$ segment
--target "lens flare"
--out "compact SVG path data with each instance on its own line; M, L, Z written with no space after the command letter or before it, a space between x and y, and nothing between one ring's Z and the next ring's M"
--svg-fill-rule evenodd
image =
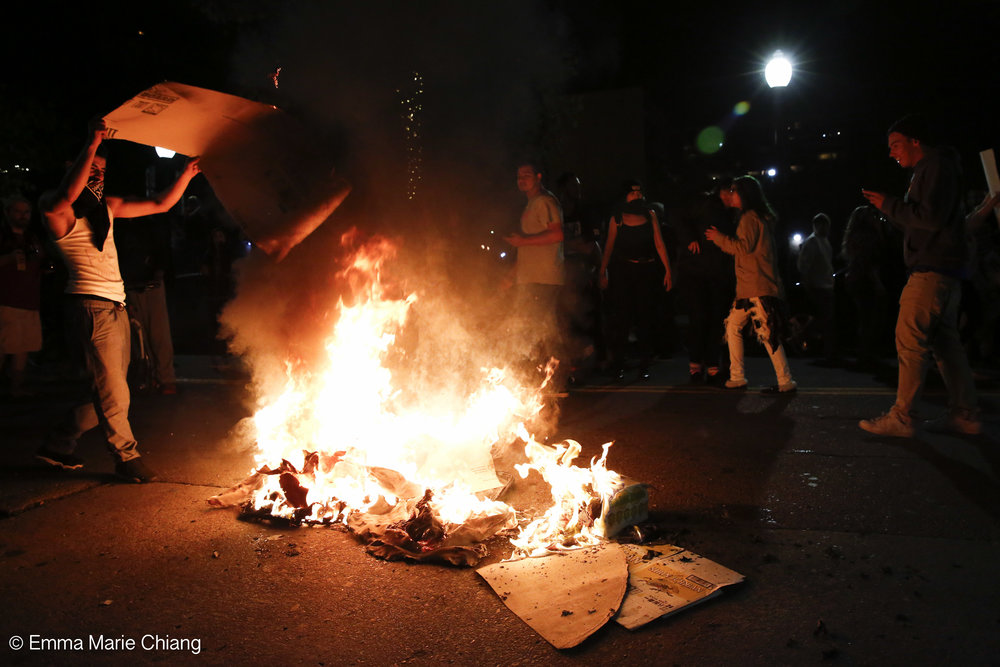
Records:
M713 154L719 151L723 147L724 141L724 133L722 129L717 126L710 126L703 129L698 135L696 139L696 148L703 154Z

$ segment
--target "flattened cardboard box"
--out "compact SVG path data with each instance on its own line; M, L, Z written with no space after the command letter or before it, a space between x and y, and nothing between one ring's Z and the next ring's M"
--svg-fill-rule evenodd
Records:
M699 555L674 545L621 545L628 563L629 575L628 591L615 620L625 628L634 629L663 616L669 615L717 595L725 587L745 581L742 575Z

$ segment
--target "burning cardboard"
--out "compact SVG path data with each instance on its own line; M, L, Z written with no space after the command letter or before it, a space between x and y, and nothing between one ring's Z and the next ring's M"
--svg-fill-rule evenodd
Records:
M324 341L325 357L318 357L308 368L290 361L272 368L279 375L258 383L260 407L248 421L247 433L257 447L254 472L240 484L208 500L213 506L242 506L245 516L315 524L343 523L359 536L374 554L388 558L436 559L472 564L484 553L481 543L500 532L521 526L514 539L515 555L533 555L602 544L608 532L645 516L646 490L606 467L610 443L586 466L574 465L583 448L572 439L553 445L538 442L526 428L544 410L555 363L549 364L540 386L530 386L501 366L465 369L451 381L434 381L435 392L409 391L405 365L400 371L388 361L407 354L395 348L397 336L406 330L410 309L420 296L382 283L384 269L395 249L386 238L359 243L357 234L347 233L342 241L350 251L335 279L345 287L336 306L333 328ZM494 466L493 450L515 452L524 445L515 468L522 478L535 471L550 489L552 504L541 516L527 517L498 498L504 485ZM434 372L454 373L449 366L437 363Z
M619 534L625 528L645 521L648 517L648 503L649 499L647 485L623 478L624 487L610 496L602 508L600 519L602 533L609 538Z
M442 560L455 565L474 565L487 553L483 542L502 530L516 527L516 519L513 511L484 512L468 518L460 524L447 524L434 513L430 502L433 494L429 489L419 501L411 500L399 503L383 515L375 512L353 513L348 517L347 525L365 544L369 553L388 560L405 559L416 560Z
M314 138L284 112L273 106L214 91L172 82L164 82L143 91L105 117L109 137L170 149L187 156L200 156L200 166L217 196L228 212L244 229L250 239L267 253L280 259L325 221L350 193L350 185L335 173L328 157L318 153Z
M497 480L498 486L484 490L464 500L468 506L459 521L448 521L434 503L434 492L415 484L396 471L376 466L363 467L353 463L349 451L339 451L329 456L307 451L301 469L284 458L276 467L261 467L237 485L208 499L210 505L221 508L239 506L246 517L266 521L281 520L293 525L343 523L365 544L369 553L384 559L437 560L459 565L474 565L487 553L484 542L499 533L518 528L518 512L499 500L514 482L512 476L489 465L489 474L479 470L479 480ZM599 544L604 540L595 531L607 524L599 510L603 507L630 516L645 516L645 490L642 485L628 484L609 499L586 495L566 506L557 507L555 524L540 518L521 529L521 536L530 535L530 539L512 540L515 545L536 543L536 548L527 550L535 555L568 551L585 544ZM342 474L354 478L363 471L368 476L368 492L375 500L368 501L365 510L353 510L337 499L311 496L311 489L324 484L317 476L337 477ZM590 470L567 465L578 474L590 475ZM548 537L540 537L538 525L547 525ZM613 517L611 525L622 527L622 519ZM261 494L263 488L276 478L277 484L270 483L271 491ZM643 499L640 515L636 505L639 494ZM592 488L592 483L581 487L585 491ZM567 506L579 511L566 512Z
M614 497L630 485L617 473L606 468L606 461L611 442L603 446L601 456L591 460L589 467L580 467L572 464L582 450L580 444L572 439L553 446L544 445L527 436L522 429L522 437L526 440L525 453L529 461L514 467L523 478L532 470L536 470L550 487L552 505L544 514L522 528L519 535L510 541L515 547L514 557L544 555L548 552L597 545L606 541L604 517ZM614 523L620 527L622 520L616 519Z

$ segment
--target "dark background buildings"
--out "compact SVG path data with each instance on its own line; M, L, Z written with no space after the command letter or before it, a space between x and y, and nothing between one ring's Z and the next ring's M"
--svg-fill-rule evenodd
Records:
M652 196L667 201L686 189L706 187L713 176L777 169L764 183L789 231L805 231L813 212L827 210L841 230L863 187L900 191L906 176L886 157L885 128L909 110L927 112L964 156L968 189L985 188L977 152L997 145L996 110L998 3L988 0L950 2L889 2L655 3L632 0L554 0L512 3L292 2L185 0L176 2L75 4L19 3L7 11L3 42L5 70L0 82L0 189L33 195L55 182L83 139L87 118L108 112L151 84L170 79L272 103L298 116L333 153L356 188L350 203L405 226L407 218L455 216L477 230L508 226L519 201L511 179L512 163L521 155L541 156L553 173L576 170L594 203L606 205L623 177L643 177ZM779 47L797 63L789 88L769 90L761 76L765 59ZM698 150L697 134L711 125L724 132L722 149L710 154ZM122 188L144 187L138 168ZM130 151L135 160L155 161L150 151Z
M555 117L552 100L562 95L631 88L642 90L646 164L635 166L654 178L692 169L753 168L773 161L774 130L792 146L847 154L884 155L884 147L870 145L893 119L911 109L929 112L965 154L995 144L996 31L1000 12L995 1L889 2L660 3L597 0L467 4L451 1L346 3L232 2L188 0L166 3L19 3L8 11L3 42L5 74L0 84L0 118L5 129L0 162L9 171L14 164L51 170L76 149L87 118L109 111L154 82L173 80L273 102L315 123L353 155L384 148L405 131L395 121L377 127L385 145L368 140L367 122L399 118L396 107L414 70L423 78L423 143L428 162L464 159L452 152L467 138L478 137L478 146L465 144L470 164L486 157L482 146L512 155L527 148L540 148L574 118ZM765 86L761 72L766 57L780 47L797 62L792 85L776 94ZM710 124L726 129L726 146L711 159L691 154L697 133ZM883 168L861 161L856 180L878 180ZM749 113L736 117L732 110L739 101L750 102ZM278 89L271 76L281 66Z

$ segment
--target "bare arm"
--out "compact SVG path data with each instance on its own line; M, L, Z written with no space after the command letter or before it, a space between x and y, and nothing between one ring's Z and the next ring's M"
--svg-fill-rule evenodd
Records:
M672 275L670 263L666 251L660 228L658 219L654 211L650 210L654 236L654 243L657 252L665 268L664 285L667 291L670 291L672 287Z
M107 197L108 206L116 218L134 218L152 215L169 211L180 199L192 178L200 172L197 156L188 160L183 170L174 183L150 199L139 199L115 197Z
M598 275L599 287L602 289L606 288L608 283L607 269L614 247L617 234L617 226L614 217L609 220L608 229L608 239L605 246Z
M69 232L75 221L72 205L81 194L88 181L96 152L107 133L107 128L103 118L91 122L88 131L88 140L57 188L42 195L39 201L39 207L44 223L55 238L61 238Z

